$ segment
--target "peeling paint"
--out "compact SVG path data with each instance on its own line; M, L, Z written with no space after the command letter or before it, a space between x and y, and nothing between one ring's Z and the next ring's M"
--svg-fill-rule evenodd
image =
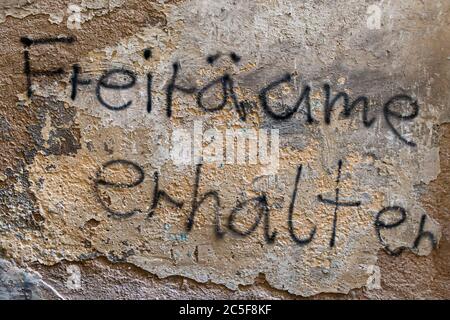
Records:
M42 14L61 31L20 34L32 38L75 35L75 43L23 47L18 36L13 50L19 55L17 70L21 70L24 49L30 51L32 68L63 67L67 73L60 77L33 77L33 97L28 99L26 86L8 97L16 107L33 114L22 126L30 145L23 148L21 163L12 162L13 156L4 156L17 167L0 174L2 216L0 246L10 258L23 264L54 265L65 261L78 262L101 256L115 263L130 263L161 278L180 276L204 283L219 284L233 290L252 285L262 275L271 287L304 297L325 293L348 293L355 289L382 290L383 266L379 265L380 251L416 255L418 260L439 250L447 229L421 201L427 187L441 175L439 126L450 119L447 105L449 76L443 67L449 62L434 35L449 36L446 27L450 6L444 1L381 4L386 19L379 29L366 28L367 4L349 0L338 6L314 1L213 1L192 0L177 3L151 2L152 13L159 18L140 23L137 30L107 42L108 35L98 29L98 39L107 45L85 44L83 30L132 5L122 1L81 1L81 28L66 28L67 9L63 1L51 9L51 1L4 4L0 14L2 26L12 18L23 21ZM198 191L199 195L215 189L219 195L223 238L217 238L212 197L199 208L190 231L187 227L194 206L196 165L175 165L171 158L174 130L191 130L199 119L205 128L224 132L228 129L278 129L280 134L279 167L275 173L260 165L203 163ZM167 91L177 61L180 66L177 85L202 87L227 73L234 80L235 94L249 113L242 122L231 98L220 112L208 112L199 108L195 94L174 91L171 117L167 117ZM229 220L234 208L263 194L270 214L270 230L264 230L262 221L252 233L243 237L231 231ZM276 112L295 103L305 85L311 85L311 114L316 122L308 124L304 105L288 120L275 119L265 112L260 100L260 90L288 72L293 78L266 96ZM369 99L369 116L375 119L370 128L363 122L361 108L348 117L341 112L342 106L337 103L326 124L324 84L330 84L333 96L344 91L353 99L365 94ZM124 110L110 110L99 99L99 80L109 69L131 70L137 83L127 90L111 90L103 86L100 94L103 101L117 106L132 101ZM391 115L392 125L387 121L386 102L397 95L406 95L418 101L420 113L408 121ZM250 230L259 209L255 206L236 212L236 229ZM155 172L159 173L158 187L184 206L163 200L153 209ZM0 137L7 142L16 123L11 114L0 119ZM75 63L82 68L78 79L91 79L91 84L78 85L75 100L70 78ZM221 90L204 96L204 100L211 108L221 102ZM359 205L335 207L319 199L338 199ZM313 240L304 245L294 242L292 233L304 240L315 229ZM148 110L148 74L152 74L152 109ZM134 168L128 162L106 168L105 164L118 159L132 161ZM396 105L393 110L407 116L413 109ZM78 51L83 52L63 64L64 54ZM291 203L301 165L295 203ZM272 244L266 239L271 231L277 231ZM116 77L113 82L125 83L131 79ZM22 72L13 81L26 82ZM207 56L216 55L215 63L208 63ZM80 278L66 284L72 290ZM128 28L122 20L115 28ZM288 216L293 209L292 225Z

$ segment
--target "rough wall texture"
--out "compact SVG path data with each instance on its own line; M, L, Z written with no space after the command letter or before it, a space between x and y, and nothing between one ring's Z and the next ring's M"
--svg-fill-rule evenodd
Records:
M0 298L321 298L450 298L449 151L450 11L450 1L292 1L270 0L246 1L102 1L1 1L0 16L0 145ZM248 134L244 158L239 158L239 139L227 140L229 132ZM236 161L228 161L229 141L237 144ZM270 147L261 149L267 131ZM256 150L251 147L251 138L257 139Z

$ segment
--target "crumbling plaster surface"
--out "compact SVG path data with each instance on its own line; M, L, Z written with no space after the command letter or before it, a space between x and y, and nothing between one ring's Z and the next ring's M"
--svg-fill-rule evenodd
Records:
M448 151L449 89L449 1L365 2L348 0L338 4L325 1L220 1L73 1L80 9L80 27L68 24L68 5L66 1L41 1L3 2L0 17L1 40L0 119L2 160L0 164L0 244L5 268L14 276L2 277L1 288L27 286L23 297L60 297L142 298L225 297L248 298L342 297L347 298L449 297ZM186 231L195 179L195 165L175 165L169 156L175 129L192 130L200 120L204 130L212 128L225 132L227 128L278 129L280 134L279 167L275 172L269 165L203 164L199 193L219 190L224 238L216 238L213 225L214 205L210 200L200 208L191 231ZM180 63L179 85L200 87L227 72L232 75L239 99L248 103L247 121L240 120L230 100L223 110L211 113L198 109L194 95L175 92L172 117L166 115L166 92L176 60ZM227 219L236 204L264 193L267 197L271 231L278 231L274 243L265 242L263 223L248 237L238 237L227 229ZM257 97L261 89L287 72L293 74L293 83L271 93L269 101L293 104L305 83L311 86L311 106L316 123L307 124L304 112L297 112L289 121L272 120L262 109ZM360 109L347 119L336 106L330 125L324 122L322 85L329 82L334 93L344 90L353 99L362 94L370 99L370 115L377 118L369 129L362 123ZM32 100L27 97L21 36L33 38L74 36L74 43L30 47L31 63L38 69L65 68L67 75L34 79ZM383 115L383 104L396 94L408 94L419 102L419 116L409 122L395 123L403 136L417 144L414 148L402 142L387 125ZM132 100L132 106L117 112L101 106L95 94L96 82L106 70L125 67L136 74L136 86L119 92L104 90L103 97L113 105ZM407 221L397 228L381 231L383 241L392 249L407 247L399 257L386 254L373 226L378 212L387 206L401 206L407 210ZM359 207L339 207L335 246L329 247L334 207L317 201L317 195L334 198L338 161L343 160L340 188L342 199L362 201ZM113 159L125 159L140 164L146 179L134 188L115 190L95 186L96 179L125 183L135 182L137 171L126 165L99 172L104 164ZM288 231L288 212L298 166L303 166L293 218L296 236L304 238L316 227L315 239L305 246L293 242ZM180 210L163 201L149 218L147 214L153 201L154 171L160 172L160 186L171 196L186 203ZM80 77L93 79L91 85L79 86L76 100L71 99L70 67L77 62L83 68ZM373 3L382 9L382 23L379 29L367 28L367 7ZM426 216L425 229L434 234L438 247L434 248L426 238L413 248L422 215ZM239 230L249 229L259 208L255 206L237 216ZM225 55L211 66L205 58L217 52L238 54L242 59L235 64ZM152 111L147 113L146 74L153 74ZM117 218L106 211L99 198L114 212L140 211L130 217ZM204 99L211 107L220 100L220 90ZM79 286L69 284L74 274L79 275ZM144 59L143 51L151 48L151 57ZM32 275L29 282L24 280L23 273Z

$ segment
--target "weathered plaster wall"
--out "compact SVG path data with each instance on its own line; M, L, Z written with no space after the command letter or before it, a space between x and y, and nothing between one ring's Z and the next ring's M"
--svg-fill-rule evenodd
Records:
M449 151L450 146L449 77L450 57L449 1L285 1L45 1L1 1L0 107L0 298L449 298ZM225 135L227 129L278 129L280 150L269 163L204 163L202 167L174 162L172 150L189 141L174 142L173 134L182 130L195 134L211 128ZM364 95L369 101L366 125L361 103L348 116L342 112L342 99L335 104L327 124L324 84L330 84L332 97L344 91L352 101ZM137 81L124 90L97 89L100 77L112 69L130 70ZM312 123L307 122L306 98L290 119L276 119L273 113L282 114L296 103L307 85L311 87L310 98ZM64 75L31 75L32 87L27 86L26 54L33 70L64 69ZM175 61L178 66L176 86L197 88L191 93L174 88L170 117L167 112ZM155 209L155 172L159 173L158 187L183 207L179 208L163 196ZM189 229L196 191L198 196L216 190L198 209ZM88 85L79 84L73 95L73 66L80 65L79 80L91 79ZM223 82L229 97L221 110L210 111L221 103ZM111 78L103 83L129 84L130 76ZM57 38L71 41L35 44L32 39ZM264 109L264 88L273 83L267 95L270 111ZM386 105L391 98L401 95L411 100ZM337 200L350 205L336 207L322 199ZM250 229L259 215L259 225L245 236L237 234ZM131 104L120 111L105 107L122 105L131 100ZM292 81L274 84L288 73ZM150 75L152 109L148 110ZM213 217L216 211L222 213L217 224ZM208 83L227 74L212 87ZM247 111L243 120L237 109ZM215 144L205 139L202 147ZM130 161L111 164L114 159ZM218 238L217 228L225 234Z

